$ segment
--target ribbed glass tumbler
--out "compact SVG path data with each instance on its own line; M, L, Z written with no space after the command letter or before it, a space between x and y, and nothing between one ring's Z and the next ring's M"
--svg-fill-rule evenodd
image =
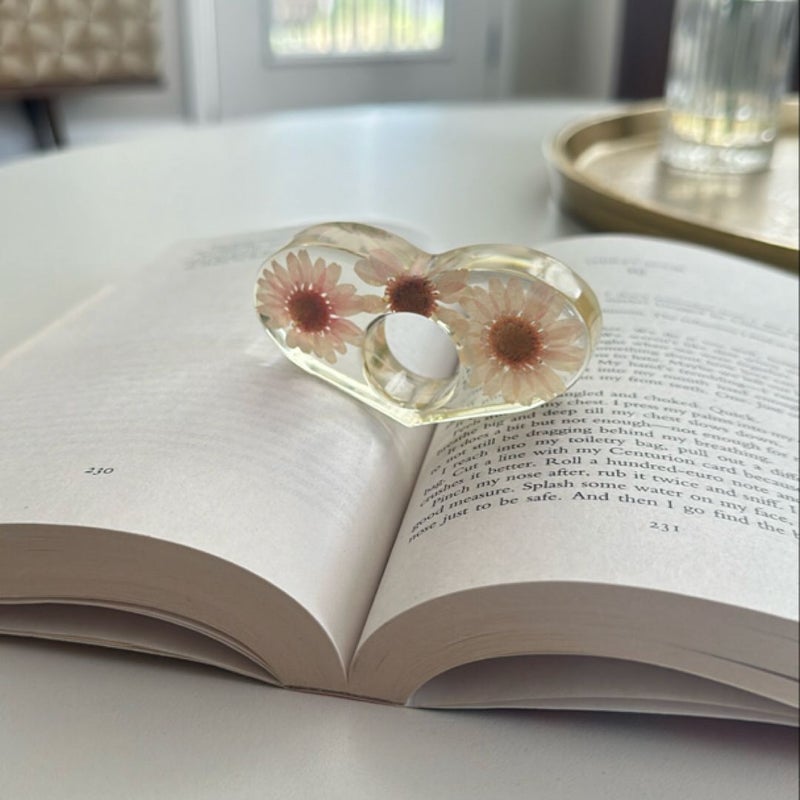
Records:
M797 24L797 0L678 0L673 21L666 95L666 115L661 150L662 160L672 167L684 170L715 173L748 173L766 169L769 165L776 136L780 104L786 89L788 66Z

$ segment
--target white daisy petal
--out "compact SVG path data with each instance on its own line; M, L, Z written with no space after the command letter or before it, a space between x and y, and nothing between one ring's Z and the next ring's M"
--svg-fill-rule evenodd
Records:
M549 367L563 371L573 371L579 368L583 363L585 356L584 351L578 348L564 347L565 348L549 349L545 350L543 356L543 360Z
M334 289L340 278L342 269L338 263L333 262L328 265L325 276L325 291L330 292Z
M537 380L540 384L546 390L546 394L542 392L543 399L549 399L561 393L565 390L565 386L561 378L546 365L542 364L536 371Z
M291 291L293 284L292 280L287 270L282 267L278 262L272 260L272 266L274 275L274 279L278 282L281 290L286 291ZM273 276L268 273L264 273L266 274L271 281Z
M444 272L432 279L438 291L443 302L453 302L456 300L455 295L465 289L467 284L467 274L466 270L456 270Z
M370 253L369 258L375 275L379 278L382 285L406 272L399 260L390 252L382 249L378 249Z
M363 334L362 330L344 317L362 312L362 302L352 284L338 284L342 267L335 263L326 264L323 258L318 258L312 263L308 251L302 250L287 253L285 267L273 259L271 269L263 268L256 293L256 307L270 329L284 332L286 346L299 349L306 354L314 354L330 363L335 363L338 353L345 354L348 344L359 347Z
M321 291L324 291L324 281L326 273L326 265L324 260L320 256L314 263L312 271L312 278L311 282L314 287Z
M568 304L556 291L545 285L531 285L514 276L505 281L493 276L488 282L488 290L482 287L468 287L461 292L458 299L467 316L464 329L458 332L462 363L469 368L471 385L480 385L489 397L500 395L507 401L527 405L540 400L546 400L564 391L565 383L554 370L570 375L582 366L585 356L585 330L580 321L568 316Z
M367 313L376 314L384 312L386 309L386 302L384 298L373 295L365 295L358 298L360 310Z
M304 275L300 259L294 253L290 253L287 255L286 266L293 287L302 286L304 281Z
M376 268L375 263L372 259L361 259L354 265L354 269L357 275L366 283L373 286L380 286L385 285L381 275Z
M299 263L302 279L304 283L310 285L313 281L314 269L308 251L302 248L298 253Z
M583 335L584 331L584 326L578 319L561 319L548 326L546 333L548 344L556 345L569 343L573 343Z

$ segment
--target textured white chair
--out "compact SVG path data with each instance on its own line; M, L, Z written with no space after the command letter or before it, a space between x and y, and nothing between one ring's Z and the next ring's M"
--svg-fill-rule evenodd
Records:
M62 145L65 140L57 109L57 97L64 92L88 86L158 83L161 79L159 29L160 18L156 0L0 0L0 97L20 101L33 127L39 146Z

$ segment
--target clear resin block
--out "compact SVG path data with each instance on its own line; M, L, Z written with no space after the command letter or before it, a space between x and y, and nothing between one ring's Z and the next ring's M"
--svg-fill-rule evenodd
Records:
M522 411L542 404L563 393L580 376L590 357L601 328L601 313L594 293L578 275L554 258L526 247L503 245L474 245L437 254L426 253L400 237L380 229L355 223L327 223L303 230L264 263L258 275L255 293L256 309L267 332L292 362L405 425L415 425Z

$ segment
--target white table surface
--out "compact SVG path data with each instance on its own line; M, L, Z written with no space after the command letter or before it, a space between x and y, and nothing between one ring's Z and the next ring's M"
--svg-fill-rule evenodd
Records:
M329 798L561 797L566 798L797 798L796 730L754 724L650 716L557 712L433 712L401 709L273 689L208 668L86 647L0 639L0 798ZM34 158L0 167L0 353L17 344L114 275L149 260L175 240L240 233L307 222L340 219L383 220L430 233L442 248L484 241L534 243L582 230L557 211L550 200L541 143L566 122L597 111L598 106L554 104L375 107L297 113Z

